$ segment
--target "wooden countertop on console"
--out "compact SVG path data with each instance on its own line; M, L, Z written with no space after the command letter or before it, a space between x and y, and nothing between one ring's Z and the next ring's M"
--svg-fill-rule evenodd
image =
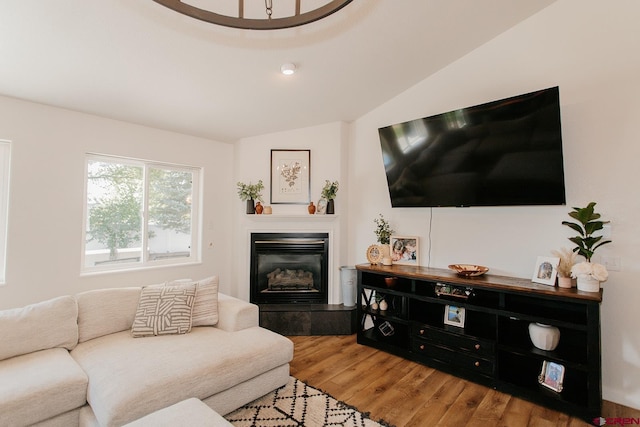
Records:
M591 301L600 303L602 300L603 290L596 292L579 291L575 288L562 288L534 283L529 279L495 275L487 273L481 276L473 277L464 277L448 269L432 268L420 266L401 265L383 266L385 265L357 264L356 269L360 271L403 277L422 280L444 281L450 284L463 285L472 287L532 294L543 296L551 296L557 298Z

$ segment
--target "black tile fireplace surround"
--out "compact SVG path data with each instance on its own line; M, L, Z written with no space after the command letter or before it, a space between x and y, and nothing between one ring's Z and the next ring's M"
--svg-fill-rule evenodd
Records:
M250 285L250 299L253 304L326 304L328 300L328 273L329 239L328 233L251 233Z

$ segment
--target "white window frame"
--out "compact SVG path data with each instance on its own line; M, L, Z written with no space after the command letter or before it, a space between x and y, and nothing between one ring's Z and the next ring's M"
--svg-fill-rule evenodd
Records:
M159 267L201 263L201 247L202 243L201 228L201 203L202 195L201 191L202 168L198 167L160 162L93 153L87 153L85 161L84 178L83 213L81 271L82 275L97 273L134 270ZM147 247L148 205L149 168L162 168L193 173L191 206L192 207L190 256L155 260L148 260L148 250L141 249L141 260L137 262L108 264L96 266L87 265L86 258L86 246L88 215L88 172L89 163L94 161L115 162L123 164L142 167L144 180L143 187L142 238L142 248Z
M6 140L0 140L0 285L6 284L7 252L8 220L9 191L10 187L10 175L11 153L11 142Z

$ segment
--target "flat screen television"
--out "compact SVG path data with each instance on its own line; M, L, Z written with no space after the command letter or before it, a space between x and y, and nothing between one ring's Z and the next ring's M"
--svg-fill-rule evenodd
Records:
M554 87L380 128L379 133L384 165L392 207L449 207L543 205L562 205L566 204L565 191L559 96L559 87Z

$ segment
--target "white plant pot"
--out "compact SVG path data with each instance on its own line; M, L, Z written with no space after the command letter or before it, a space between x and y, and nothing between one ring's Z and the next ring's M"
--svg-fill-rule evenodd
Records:
M548 351L553 351L558 345L560 338L560 330L556 327L550 325L539 323L529 323L529 332L530 338L534 346L540 349Z
M582 291L591 292L599 292L600 288L600 282L596 279L595 279L590 276L578 276L577 281L577 286L578 290Z

